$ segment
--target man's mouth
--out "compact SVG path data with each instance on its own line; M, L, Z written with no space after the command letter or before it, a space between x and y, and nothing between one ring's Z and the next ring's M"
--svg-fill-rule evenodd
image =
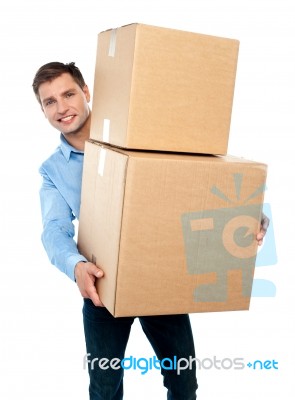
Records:
M72 120L75 116L74 115L70 115L59 119L59 122L68 122Z

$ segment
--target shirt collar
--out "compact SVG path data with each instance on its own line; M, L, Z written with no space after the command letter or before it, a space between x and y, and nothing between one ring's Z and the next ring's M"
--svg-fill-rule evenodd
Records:
M69 144L64 137L63 134L60 134L60 139L61 143L60 144L60 148L63 154L67 161L68 162L70 158L72 152L77 153L83 154L83 151L78 150Z

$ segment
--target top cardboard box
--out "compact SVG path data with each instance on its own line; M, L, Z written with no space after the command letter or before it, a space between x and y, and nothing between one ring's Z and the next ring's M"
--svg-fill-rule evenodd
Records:
M127 149L218 154L227 154L239 44L238 40L140 24L131 24L119 28L101 32L98 36L97 54L92 111L91 139Z

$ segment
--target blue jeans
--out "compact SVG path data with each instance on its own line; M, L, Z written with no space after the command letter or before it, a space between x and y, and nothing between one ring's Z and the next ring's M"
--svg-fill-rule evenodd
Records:
M114 368L110 367L109 361L115 359L122 360L125 356L125 351L135 317L124 317L114 318L105 307L95 307L90 299L84 299L83 316L87 354L87 361L90 380L89 390L90 400L123 400L123 377L124 369L120 367L120 360L115 361ZM153 316L138 317L144 332L154 350L158 361L167 358L171 360L183 358L189 360L195 358L195 351L189 315L179 315ZM163 360L164 366L161 370L164 380L164 384L168 391L167 400L192 400L196 399L197 382L196 377L196 367L195 362L191 363L190 367L177 372L174 368L170 370Z

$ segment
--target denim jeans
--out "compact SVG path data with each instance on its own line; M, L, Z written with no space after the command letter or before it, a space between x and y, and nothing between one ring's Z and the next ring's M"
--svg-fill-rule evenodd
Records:
M90 380L89 390L90 400L123 400L123 377L124 369L120 367L119 360L114 369L102 364L102 369L98 364L98 360L105 359L109 360L118 359L122 360L125 356L125 351L135 317L123 317L115 318L103 307L95 307L90 299L84 299L83 315L86 346L88 357L88 368ZM149 316L138 317L144 332L154 350L158 360L180 358L190 359L195 357L195 350L189 316L185 314L181 315ZM195 361L190 367L178 372L174 369L162 368L161 372L164 379L164 384L167 389L167 400L192 400L196 399L197 382Z

